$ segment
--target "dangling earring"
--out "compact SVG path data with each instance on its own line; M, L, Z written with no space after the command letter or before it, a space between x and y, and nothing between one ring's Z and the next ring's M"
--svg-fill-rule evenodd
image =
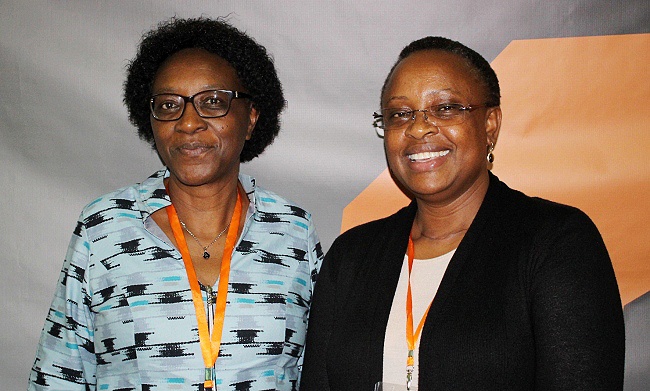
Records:
M490 164L494 162L494 156L493 151L494 147L494 143L491 142L488 148L487 160Z

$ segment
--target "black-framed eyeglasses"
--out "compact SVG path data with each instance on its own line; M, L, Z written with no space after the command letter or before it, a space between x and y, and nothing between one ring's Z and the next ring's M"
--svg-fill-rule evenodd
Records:
M374 119L373 125L376 129L378 135L383 137L385 131L389 131L402 129L412 124L415 120L417 112L422 112L425 120L437 127L442 127L456 125L463 123L467 118L469 113L474 110L483 107L489 107L489 104L467 105L467 106L455 103L444 103L435 105L427 109L416 110L408 108L387 108L380 110L381 114L376 112L372 114Z
M163 121L171 121L180 119L184 112L187 103L191 102L199 116L205 118L216 118L226 116L228 113L233 99L242 98L252 99L251 95L243 92L228 90L205 90L188 97L176 94L166 93L153 95L150 99L150 108L152 115L156 120Z

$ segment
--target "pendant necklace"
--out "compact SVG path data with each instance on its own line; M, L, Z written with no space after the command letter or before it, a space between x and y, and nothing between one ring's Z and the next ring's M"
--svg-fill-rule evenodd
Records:
M203 252L203 257L204 259L208 259L210 258L210 254L207 250L210 246L214 244L226 231L229 228L230 224L229 224L217 235L215 239L206 246L203 246L198 239L186 226L184 222L182 222L179 218L179 221L182 226L204 251Z

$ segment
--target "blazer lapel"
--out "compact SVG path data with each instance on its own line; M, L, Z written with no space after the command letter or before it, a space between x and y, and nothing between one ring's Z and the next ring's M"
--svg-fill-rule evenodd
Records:
M498 219L493 217L496 208L498 203L498 188L500 183L496 176L490 173L490 184L484 200L468 230L458 247L451 260L444 274L437 292L432 302L422 333L425 334L425 330L436 323L436 319L440 314L462 270L473 257L478 247L477 242L481 241L488 240L483 234L486 224L490 221L497 224L499 223Z
M367 301L374 304L369 321L371 325L371 333L368 353L372 363L369 369L370 379L381 380L383 369L383 350L386 328L394 296L407 247L410 231L417 208L414 201L408 206L401 210L387 221L384 232L380 233L370 241L372 247L368 252L371 258L369 261L374 263L370 271L372 278L366 280L373 283L374 291L369 293L370 297L374 296L373 300Z

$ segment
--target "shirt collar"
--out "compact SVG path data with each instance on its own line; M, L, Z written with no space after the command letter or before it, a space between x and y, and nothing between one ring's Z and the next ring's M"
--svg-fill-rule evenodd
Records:
M137 188L140 195L140 199L143 205L143 210L146 214L150 215L156 211L170 205L171 201L165 188L163 180L169 176L169 169L161 169L153 174L140 184ZM256 184L254 178L240 172L238 178L245 192L249 199L249 214L254 213L257 209L259 204L256 195Z

